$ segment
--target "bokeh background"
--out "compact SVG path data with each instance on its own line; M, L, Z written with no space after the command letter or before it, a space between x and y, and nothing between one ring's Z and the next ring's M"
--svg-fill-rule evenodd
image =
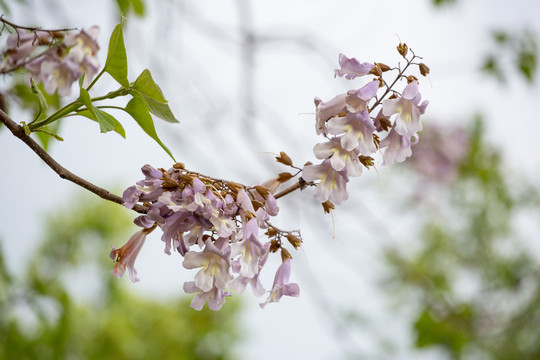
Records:
M60 179L21 142L0 126L0 156L3 205L0 210L0 358L251 359L297 358L324 359L540 359L540 306L538 226L538 99L537 65L540 4L534 1L465 0L357 1L350 0L236 1L109 0L81 1L2 1L4 16L17 24L52 28L100 26L100 60L104 63L108 39L122 12L127 18L125 38L131 80L148 67L182 124L155 123L160 137L189 169L244 183L261 182L284 170L271 155L284 150L296 162L314 161L312 146L322 140L314 135L314 96L327 100L363 82L332 78L339 53L394 66L400 59L395 47L401 40L422 57L432 73L421 80L421 95L430 101L419 144L413 148L413 157L401 166L368 171L349 183L350 199L330 216L324 214L309 189L280 200L280 214L274 223L283 229L301 229L305 244L294 256L292 280L300 284L301 298L287 298L260 311L257 300L249 292L229 299L220 312L194 312L181 286L194 275L182 268L180 256L165 256L158 234L149 238L137 261L140 283L110 277L109 246L120 247L135 229L132 212L100 200ZM100 134L97 125L83 118L64 119L58 131L65 141L48 143L48 150L57 161L77 175L118 193L141 178L140 167L147 163L157 167L170 167L170 158L129 119L118 113L128 135L125 140L112 133ZM15 77L7 75L0 84L14 120L27 121L33 117L15 89ZM94 90L96 94L116 89L113 79L103 79ZM272 274L263 274L270 284ZM5 28L0 39L9 36Z

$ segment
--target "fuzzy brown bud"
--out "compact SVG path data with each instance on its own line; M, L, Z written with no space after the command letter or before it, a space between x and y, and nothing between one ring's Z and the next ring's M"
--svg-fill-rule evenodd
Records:
M367 168L369 169L372 166L374 166L374 160L372 157L368 156L360 155L359 157L359 161Z
M410 83L415 82L413 81L418 81L418 80L415 76L411 75L407 76L407 82Z
M313 163L309 161L304 164L304 166L314 165L313 164Z
M388 118L382 117L379 119L380 127L385 131L389 131L390 128L391 130L392 124L392 123Z
M251 201L254 209L256 211L260 208L264 208L264 204L259 201L255 200L253 200Z
M180 162L178 162L174 164L173 167L175 169L185 169L185 164Z
M375 75L379 77L382 76L382 71L380 67L377 63L375 63L373 68L371 69L370 74L371 74Z
M398 95L394 93L392 93L392 95L388 98L391 99L397 99L398 97Z
M298 237L291 234L287 234L286 237L290 244L296 249L301 246L302 242L302 240Z
M335 209L335 205L330 201L328 200L323 203L322 204L322 208L323 206L324 213L330 213L332 209L333 210Z
M293 176L292 174L287 172L283 172L283 173L278 174L278 178L277 180L281 183L285 182L291 179Z
M425 76L430 73L430 68L426 65L424 63L420 63L419 66L419 68L421 75Z
M276 160L281 163L288 166L292 166L293 165L292 161L288 155L284 152L280 152L280 156L276 157Z
M265 187L258 185L257 185L254 187L258 194L265 198L271 193L270 190Z
M373 140L373 141L376 147L379 148L380 146L380 139L378 135L374 133L372 134Z
M406 56L408 52L408 47L405 43L401 43L397 46L397 50L402 57L406 57Z
M269 237L269 238L274 237L277 233L277 232L274 228L270 227L269 227L265 233L265 235Z
M292 259L292 256L288 250L282 247L281 250L281 254L282 262L284 262L288 259Z
M388 65L381 63L376 63L376 65L378 65L382 72L385 72L391 70L391 69Z
M275 240L271 240L270 243L269 251L273 253L277 252L281 247L281 246L280 242L274 239Z

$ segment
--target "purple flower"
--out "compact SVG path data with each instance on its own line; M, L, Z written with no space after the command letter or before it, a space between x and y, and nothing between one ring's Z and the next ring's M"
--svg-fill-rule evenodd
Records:
M259 276L260 272L262 268L265 264L267 260L269 254L268 250L270 246L270 242L267 242L263 247L264 256L259 257L258 262L258 267L257 272L254 276L250 278L245 276L240 275L233 280L230 285L230 288L237 291L241 294L245 289L248 283L250 284L254 295L258 297L262 296L265 292L265 289L260 281ZM241 265L237 260L232 263L233 272L239 273Z
M198 293L193 299L190 306L194 309L199 311L203 308L205 303L208 301L208 306L211 310L215 311L220 310L222 306L225 302L225 297L231 296L231 293L227 291L224 291L214 286L208 291L204 291L196 285L197 284L193 281L189 282L185 282L183 288L186 293Z
M258 264L259 266L259 259L263 256L265 252L262 245L259 241L257 236L258 230L257 218L251 218L244 226L242 239L233 244L232 247L231 257L234 258L240 254L238 261L240 267L238 270L239 274L248 278L253 278L259 271Z
M360 176L362 172L362 166L358 158L358 153L356 150L348 151L342 148L342 141L340 141L340 137L336 137L327 142L315 145L313 152L317 158L323 160L328 158L333 169L337 171L340 171L346 168L348 176Z
M325 202L329 199L336 204L340 204L349 198L346 189L346 184L348 181L346 170L336 171L331 165L330 160L326 159L320 165L310 165L304 166L302 173L302 178L307 181L311 181L320 180L320 182L315 190L315 198L321 202Z
M356 150L363 155L368 156L374 153L377 149L373 140L373 132L375 131L375 127L371 120L367 111L357 113L349 112L346 117L342 117L330 119L328 123L328 129L329 133L335 135L344 134L341 138L341 146L348 151Z
M369 73L375 65L367 62L361 63L355 58L348 58L343 54L339 54L339 62L341 69L336 69L334 74L341 77L345 76L349 80L353 79L359 76L363 76Z
M120 278L124 273L127 267L129 271L129 275L132 282L136 282L139 281L134 265L135 260L143 246L148 232L147 228L138 231L130 238L126 244L119 249L112 248L109 256L115 263L111 274L118 278Z
M290 264L291 260L287 258L280 266L277 271L275 277L272 289L270 292L269 296L265 302L260 304L260 307L263 308L269 303L274 302L279 302L282 296L286 296L299 297L299 288L298 284L294 283L289 283L291 268Z
M390 116L397 113L398 116L395 122L395 129L398 134L405 136L412 136L423 129L419 117L424 113L429 102L425 101L420 105L418 105L421 99L419 92L417 81L413 81L404 88L401 98L395 99L388 99L383 101L382 111L384 116Z
M315 98L314 100L316 107L316 133L326 135L327 133L326 122L331 118L335 116L345 116L347 111L346 108L346 102L347 94L342 94L335 97L328 102L324 102L319 98Z
M230 265L230 253L231 249L225 241L216 242L216 246L209 238L205 243L205 247L203 252L198 252L190 251L185 254L183 265L186 269L203 268L195 275L195 285L204 292L210 291L214 286L221 290L225 290L234 277L229 273Z
M379 88L380 82L379 80L375 80L370 82L361 88L357 90L349 90L347 93L346 103L347 105L347 110L353 112L363 112L368 110L368 103L376 94Z
M386 138L381 141L380 146L382 148L387 147L383 156L383 163L388 166L392 165L394 161L401 162L405 161L406 158L412 156L411 143L411 136L403 136L397 133L397 131L393 128L387 136Z

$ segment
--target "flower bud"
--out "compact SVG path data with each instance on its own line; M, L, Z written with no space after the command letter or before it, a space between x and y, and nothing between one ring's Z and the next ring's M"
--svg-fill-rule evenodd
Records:
M412 83L414 81L418 81L418 79L414 76L413 75L409 75L408 77L407 75L407 81L408 83Z
M425 76L430 73L430 68L426 65L424 63L420 63L419 66L419 68L421 75Z
M258 185L254 187L258 194L265 198L271 193L270 190L262 186Z
M323 209L325 213L330 213L332 209L333 210L335 209L335 205L330 201L328 200L323 203L322 204Z
M301 246L302 242L302 240L298 237L291 234L287 234L286 237L290 244L296 249Z
M174 164L173 167L175 169L185 169L185 164L180 162L178 162Z
M360 155L359 157L359 161L367 168L369 169L372 166L374 166L374 160L372 157L368 156Z
M269 238L274 237L277 233L277 232L274 228L270 227L269 227L265 233L265 235L269 237Z
M269 251L273 253L277 252L281 247L281 246L280 242L274 239L275 240L271 240L270 243Z
M293 175L287 172L283 172L283 173L278 174L278 181L281 183L285 182L289 180L293 177Z
M385 72L391 70L391 69L388 65L381 63L374 63L382 70L380 71Z
M288 155L284 152L280 152L280 156L276 157L276 160L281 163L288 166L292 166L292 161Z
M402 57L406 57L406 56L408 52L408 47L405 43L401 43L397 46L397 50Z
M282 262L284 262L288 259L292 259L292 256L288 250L282 247L281 250L281 254Z
M382 76L382 70L378 64L376 62L374 66L369 73L375 75L379 77Z

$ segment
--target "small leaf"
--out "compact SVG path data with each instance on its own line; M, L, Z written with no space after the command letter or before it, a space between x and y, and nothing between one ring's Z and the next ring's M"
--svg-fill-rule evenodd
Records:
M114 122L111 118L111 116L105 113L97 108L93 106L90 97L88 93L85 89L81 88L80 91L80 98L81 102L85 105L94 118L91 118L99 123L101 132L104 133L114 130Z
M157 134L155 128L153 121L148 108L145 104L140 97L134 97L130 100L125 109L135 120L144 131L161 146L174 161L176 161L168 148L162 143Z
M43 94L34 81L33 78L30 78L31 84L31 88L32 92L38 99L39 104L41 112L46 112L47 108L48 110L48 105L46 100Z
M150 112L159 118L168 122L175 123L179 122L175 117L167 103L167 101L158 85L154 81L149 70L145 69L136 80L133 85L133 92L134 96L140 96L141 100L146 104Z
M135 81L132 88L138 91L145 97L153 98L157 101L162 103L166 103L168 101L164 97L162 92L158 85L154 81L149 70L145 69L139 76Z
M129 82L127 76L128 71L127 64L127 57L123 37L122 24L118 24L113 31L109 42L109 46L104 71L108 72L117 82L125 88L129 88Z
M112 130L114 131L124 138L126 138L125 131L125 130L121 124L118 120L108 113L100 110L101 113L112 121L114 125L114 129ZM83 110L85 111L78 112L77 115L80 115L90 119L94 121L97 121L93 114L89 111L87 110Z

